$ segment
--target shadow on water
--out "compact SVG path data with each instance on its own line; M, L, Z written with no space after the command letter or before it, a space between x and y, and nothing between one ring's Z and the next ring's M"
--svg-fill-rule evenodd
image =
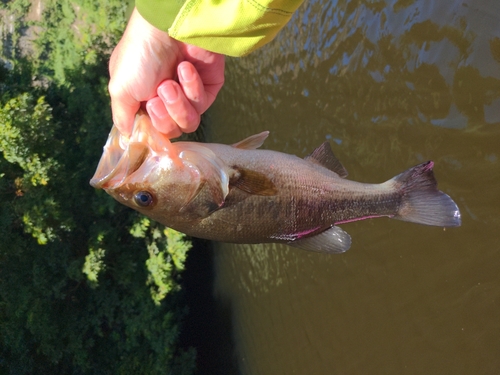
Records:
M186 262L186 270L183 274L183 287L186 293L188 313L183 326L180 339L180 345L185 348L194 347L197 353L197 368L199 374L217 374L238 375L237 363L233 355L234 347L232 331L232 312L229 300L216 302L213 296L214 271L213 262L213 247L211 242L195 239Z

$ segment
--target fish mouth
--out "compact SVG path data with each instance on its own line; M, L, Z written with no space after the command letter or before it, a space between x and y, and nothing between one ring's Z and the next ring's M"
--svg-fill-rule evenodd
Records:
M131 136L127 137L121 134L114 124L103 149L104 150L95 173L90 181L90 185L99 189L114 189L124 184L128 177L138 170L145 161L153 154L157 154L161 152L170 152L172 144L168 138L154 128L147 113L141 110L136 116Z

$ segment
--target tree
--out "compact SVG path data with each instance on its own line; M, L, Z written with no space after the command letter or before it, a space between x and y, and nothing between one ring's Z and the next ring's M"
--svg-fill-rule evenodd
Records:
M13 60L13 69L0 68L0 198L0 346L0 373L21 374L45 373L60 374L188 374L193 372L195 353L190 349L184 350L177 347L177 341L185 309L179 279L189 245L180 234L164 228L118 204L104 193L91 188L87 182L96 168L111 120L107 90L107 53L114 37L108 35L108 45L100 35L82 44L86 49L57 75L49 69L51 59L59 41L48 39L35 56L45 56L45 63L19 57ZM69 2L60 2L51 12L68 12ZM68 26L55 22L51 28Z

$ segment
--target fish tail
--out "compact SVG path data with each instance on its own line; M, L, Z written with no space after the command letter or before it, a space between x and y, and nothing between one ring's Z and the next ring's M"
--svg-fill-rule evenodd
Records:
M459 209L453 200L446 194L438 190L437 183L433 173L434 162L428 160L428 162L418 165L402 173L390 180L402 196L402 201L398 212L393 218L406 221L429 225L448 227L461 226L461 217Z

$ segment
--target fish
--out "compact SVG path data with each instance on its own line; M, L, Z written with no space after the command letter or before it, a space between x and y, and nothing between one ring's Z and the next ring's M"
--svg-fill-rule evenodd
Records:
M385 217L416 223L442 227L456 227L461 225L461 213L452 198L438 189L433 170L434 163L430 161L415 166L385 182L376 184L356 182L346 179L347 171L334 154L329 143L325 142L304 158L272 150L259 149L270 133L265 131L231 145L185 141L173 142L154 128L146 112L137 113L132 133L129 137L122 135L115 126L111 129L96 171L90 182L95 189L103 189L117 201L166 226L194 237L221 242L254 244L261 243L282 243L305 250L326 253L343 253L351 247L351 237L339 226L358 220Z

